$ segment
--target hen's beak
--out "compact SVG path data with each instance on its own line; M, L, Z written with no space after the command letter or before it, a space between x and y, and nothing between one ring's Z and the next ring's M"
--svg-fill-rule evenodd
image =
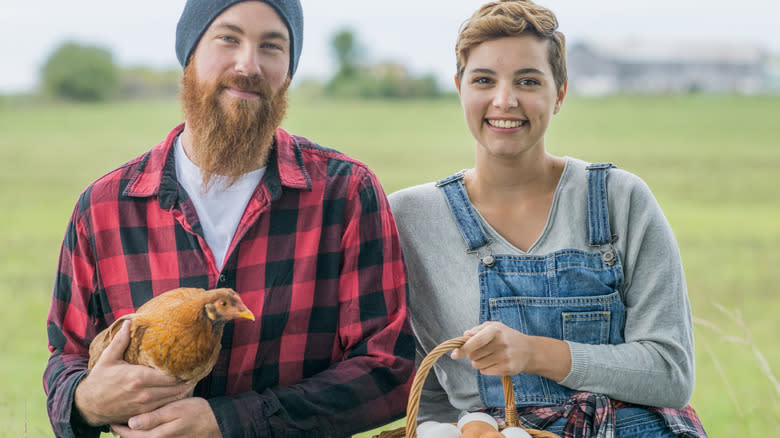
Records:
M255 319L254 315L253 314L250 310L246 309L246 310L241 312L237 314L237 317L248 319L254 321Z

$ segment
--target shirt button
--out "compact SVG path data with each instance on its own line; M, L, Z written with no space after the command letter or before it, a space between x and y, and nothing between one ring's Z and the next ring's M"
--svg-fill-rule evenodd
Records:
M223 274L222 273L219 277L218 281L221 285L222 284L226 283L226 276Z

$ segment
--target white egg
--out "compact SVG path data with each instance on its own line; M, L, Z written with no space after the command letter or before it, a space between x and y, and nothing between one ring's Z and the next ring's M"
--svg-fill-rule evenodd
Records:
M532 438L530 434L521 428L517 427L510 427L505 429L501 433L507 438Z
M431 427L427 429L426 436L427 437L423 437L419 432L419 427L418 430L418 434L419 438L459 438L461 434L460 430L454 425L450 423L441 423Z
M424 438L428 437L435 438L434 435L430 435L429 432L430 429L440 424L439 422L433 421L425 421L425 422L418 424L416 431L419 438Z
M469 413L460 418L458 425L458 429L461 430L464 425L472 421L481 421L489 424L496 430L498 430L498 425L496 420L491 415L481 412L472 412L474 413Z

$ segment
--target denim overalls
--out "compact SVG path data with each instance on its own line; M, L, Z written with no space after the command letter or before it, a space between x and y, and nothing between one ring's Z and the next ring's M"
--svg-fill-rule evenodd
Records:
M499 321L525 334L591 344L618 344L624 342L625 310L619 293L624 281L621 261L612 244L618 236L611 235L607 202L606 177L611 164L588 165L588 231L590 251L575 249L562 249L547 255L511 255L493 254L490 241L481 224L477 213L468 199L461 172L441 181L437 184L443 191L468 249L479 258L478 268L480 291L480 321ZM530 374L520 374L512 377L517 406L539 406L564 404L574 392L549 379ZM485 406L499 407L505 405L500 377L477 374L481 399Z

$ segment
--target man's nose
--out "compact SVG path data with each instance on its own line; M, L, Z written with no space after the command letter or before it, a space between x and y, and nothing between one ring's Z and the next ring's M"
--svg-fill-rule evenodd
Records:
M247 46L241 48L236 55L235 68L237 73L247 76L252 76L260 74L260 70L259 55L253 47L247 45Z

